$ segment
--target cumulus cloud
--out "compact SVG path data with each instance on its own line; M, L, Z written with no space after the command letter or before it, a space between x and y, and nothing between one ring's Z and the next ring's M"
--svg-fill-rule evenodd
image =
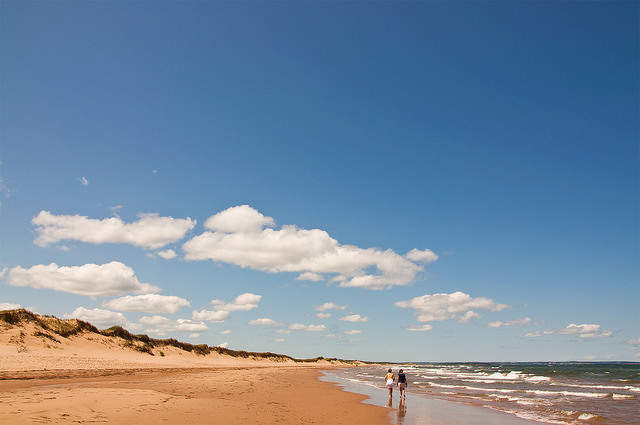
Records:
M82 307L78 307L70 314L64 315L65 318L73 318L82 320L90 323L99 328L105 328L113 326L126 326L128 322L124 315L120 313L97 308L89 309Z
M264 326L281 326L282 324L273 320L269 318L258 318L248 322L249 325Z
M458 291L449 294L445 293L441 293L430 295L425 295L405 301L396 302L395 306L402 308L408 308L413 310L419 322L441 321L445 320L456 319L463 321L467 320L475 316L475 313L467 313L470 311L481 309L497 312L509 307L508 305L497 303L491 299L482 297L474 298L467 294Z
M216 310L231 311L246 311L251 310L257 308L262 297L263 296L255 294L249 293L243 293L235 298L232 302L228 303L217 299L212 300L211 304Z
M210 302L214 310L208 310L204 309L192 312L192 318L196 320L203 320L211 322L222 322L228 318L231 311L247 311L257 308L262 297L263 296L250 293L243 293L235 298L232 302L226 303L221 300L215 299Z
M275 342L280 342L278 343L283 342L286 340L283 338L277 338L276 337Z
M315 308L316 311L338 310L343 310L347 309L345 305L339 305L335 303L331 302L325 302L325 303Z
M289 224L275 230L273 219L265 216L247 205L243 205L225 210L208 218L204 225L208 230L186 242L183 246L186 260L209 260L237 265L271 273L291 272L340 275L339 286L346 287L359 287L376 290L388 289L394 286L408 285L413 282L417 273L424 267L389 249L385 250L374 248L365 249L351 245L342 245L323 230L317 229L305 230Z
M634 338L627 340L627 343L631 345L640 345L640 338ZM20 307L15 307L18 308Z
M344 331L344 334L349 335L357 335L362 333L362 331L360 330L347 330L349 331Z
M437 261L439 257L432 250L426 249L422 251L414 248L405 255L406 258L412 261L417 262L429 263Z
M167 250L163 250L156 252L157 255L164 259L168 259L167 260L175 258L177 256L176 252L172 249L165 249Z
M229 342L226 342L226 341L222 343L217 345L217 347L224 348L228 348L229 344Z
M354 322L366 322L370 319L367 317L363 317L358 314L351 314L353 315L348 315L341 318L340 319L341 321Z
M202 321L206 321L214 323L218 323L223 322L229 317L229 311L222 310L214 311L203 309L199 311L192 311L192 319Z
M227 329L227 330L220 331L219 333L223 335L227 335L232 333L232 331Z
M248 205L242 205L229 208L208 218L203 226L209 230L227 233L246 232L259 232L265 227L273 227L275 223L272 217L267 217L262 214Z
M557 333L562 334L577 334L581 338L586 339L590 339L606 337L610 337L612 334L612 332L608 330L604 331L600 331L601 326L597 324L575 324L571 323L566 327L558 331Z
M167 296L155 294L146 294L135 296L126 296L111 300L103 304L104 306L115 310L124 311L130 311L152 313L177 313L182 308L191 305L186 299L175 296Z
M187 336L190 338L196 338L200 337L200 334L198 333L192 333Z
M330 313L323 313L321 312L316 314L316 317L323 319L325 318L329 318L333 315Z
M6 302L1 302L0 305L0 310L10 310L19 309L23 307L19 304L10 303Z
M535 331L537 332L530 332L523 335L523 337L531 338L535 338L540 337L543 335L540 331Z
M309 272L305 272L301 274L295 279L298 280L312 281L316 282L324 280L323 276L317 273Z
M287 329L280 329L275 331L277 332L275 333L282 334L290 334L291 332L291 330Z
M488 323L488 327L494 328L498 328L506 326L520 326L525 325L531 322L531 318L527 317L524 317L526 318L511 320L513 321L498 321L490 322Z
M428 331L432 330L432 325L428 324L424 324L422 325L414 325L407 328L407 330L412 331Z
M17 266L9 270L7 283L13 286L49 289L81 295L92 296L116 296L123 295L128 292L140 293L142 294L156 292L160 289L150 284L140 282L131 268L120 262L111 262L103 265L87 264L80 266L58 266L55 262L48 265L37 265L27 269Z
M207 330L208 326L204 322L185 319L180 318L175 321L169 319L163 316L157 315L151 316L144 316L139 319L139 323L148 327L145 331L149 333L163 335L169 332L199 332Z
M8 268L6 267L2 267L4 268L0 269L0 278L2 278L7 274L8 270Z
M307 325L296 323L289 325L289 329L294 330L301 330L315 332L319 331L323 331L327 328L326 327L325 325Z
M480 317L480 315L475 312L471 310L467 311L465 314L459 317L458 318L457 320L462 323L466 323L470 321L471 319Z
M126 223L119 217L112 217L101 219L91 219L85 216L75 215L56 215L44 210L31 220L38 235L34 242L39 246L44 246L66 240L75 240L83 242L96 244L109 243L126 243L149 249L158 249L170 243L175 242L183 238L187 232L195 226L196 222L190 218L182 219L176 219L172 217L162 217L157 214L141 214L136 222Z

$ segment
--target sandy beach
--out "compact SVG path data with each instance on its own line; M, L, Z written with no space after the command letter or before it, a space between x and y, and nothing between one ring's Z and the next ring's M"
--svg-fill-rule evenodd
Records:
M142 339L122 331L100 331L83 322L36 315L23 310L13 313L2 312L0 323L0 424L70 423L165 424L388 424L387 409L361 403L367 396L342 391L337 385L319 381L320 370L333 367L345 367L348 363L323 359L304 361L272 353L249 353L198 346L173 341Z
M372 424L388 424L387 408L360 404L366 396L344 392L332 384L317 380L320 371L313 367L272 366L268 367L246 367L171 369L92 370L58 371L58 375L69 377L59 378L49 372L20 373L16 376L24 379L13 379L5 372L4 380L0 381L0 423L14 424L59 423L174 424Z

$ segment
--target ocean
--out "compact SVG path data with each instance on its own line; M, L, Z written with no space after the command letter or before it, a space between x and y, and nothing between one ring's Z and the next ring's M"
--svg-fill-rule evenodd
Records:
M384 376L390 366L396 374L400 367L405 371L409 382L408 391L412 397L418 396L471 404L506 413L520 418L544 423L568 425L585 424L640 425L640 363L609 362L605 363L585 362L540 362L536 363L414 363L410 365L397 365L353 368L331 372L340 380L349 383L351 390L360 386L379 388L384 395ZM395 389L393 397L398 398L399 394Z

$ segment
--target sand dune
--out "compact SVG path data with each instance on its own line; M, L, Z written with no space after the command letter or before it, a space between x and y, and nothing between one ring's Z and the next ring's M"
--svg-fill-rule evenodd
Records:
M310 365L323 366L338 365L343 366L352 365L357 362L321 358L311 359L297 359L281 354L248 352L204 345L195 345L181 342L174 339L156 339L143 335L135 335L120 327L101 330L86 322L75 319L62 320L51 316L43 316L21 309L0 312L0 373L36 370L104 369L143 368L153 367L172 368L197 367L269 366L280 365L293 366Z

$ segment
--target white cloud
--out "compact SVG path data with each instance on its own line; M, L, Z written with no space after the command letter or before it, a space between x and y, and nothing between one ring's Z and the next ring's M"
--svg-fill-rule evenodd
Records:
M175 258L177 256L176 252L172 249L166 249L168 250L163 250L156 252L157 255L164 259L168 259L167 260Z
M627 340L627 343L631 345L640 345L640 338L634 338Z
M137 221L130 223L125 223L118 217L112 217L101 219L91 219L85 216L75 215L56 215L44 210L31 220L38 235L34 242L39 246L44 246L64 240L75 240L83 242L96 244L109 243L126 243L149 249L157 249L183 238L187 232L195 226L196 222L190 218L182 219L175 219L171 217L162 217L157 214L140 214Z
M316 314L316 317L323 319L325 318L329 318L333 315L330 313L323 313L321 312Z
M19 304L9 303L5 302L1 302L0 305L0 310L10 310L19 309L23 307Z
M422 325L414 325L407 328L407 330L412 331L429 331L433 329L432 325L428 324L424 324Z
M220 310L218 311L212 311L204 309L198 311L192 311L192 319L196 320L212 322L213 323L220 323L225 321L229 316L229 311Z
M248 322L249 325L266 326L281 326L282 324L275 321L269 318L259 318Z
M83 186L87 186L89 183L88 179L85 177L83 176L79 179L80 181Z
M352 245L341 245L326 232L319 229L305 230L292 225L286 225L278 229L268 228L274 225L272 218L266 217L246 204L225 210L207 219L205 226L208 230L183 244L186 260L210 260L237 265L271 273L290 272L325 274L337 274L342 276L339 286L346 287L359 287L376 290L388 289L394 286L408 285L413 282L417 273L423 269L422 265L413 262L389 249L385 250L374 248L363 249Z
M196 338L200 337L200 334L198 333L192 333L187 336L190 338Z
M232 207L222 211L208 218L204 224L205 228L214 231L227 233L246 232L260 232L265 227L273 227L275 224L273 218L265 216L248 205L239 205L241 206Z
M332 302L325 302L325 303L315 308L316 311L338 310L345 310L347 306L343 305L339 305Z
M600 331L601 326L597 324L575 324L571 323L566 327L558 331L557 333L562 334L577 334L581 338L586 339L590 339L606 337L610 337L612 334L612 332L608 330L604 331Z
M344 334L349 335L357 335L362 333L362 331L360 330L347 330L349 331L345 331Z
M122 326L126 326L128 322L124 315L120 313L97 308L89 309L82 307L78 307L70 314L64 315L65 318L76 318L90 323L97 327L102 328L110 327L115 325Z
M342 321L353 322L366 322L370 319L367 317L363 317L358 314L353 314L351 315L345 316L339 319Z
M612 336L612 331L608 330L601 332L588 333L584 333L579 335L580 338L589 339L608 337Z
M323 281L324 277L321 275L317 273L309 272L305 272L301 274L296 278L296 280L315 281L313 282Z
M498 321L490 322L488 323L488 327L494 328L498 328L506 326L520 326L525 325L531 322L531 318L527 317L521 319L517 319L510 321L505 322L503 321Z
M222 343L217 345L217 347L224 348L228 348L229 344L229 342L224 342Z
M69 247L65 245L59 245L61 246L57 246L57 250L58 249L62 251L69 251Z
M139 319L139 323L150 327L145 331L147 332L161 335L167 332L199 332L207 330L208 326L204 322L185 319L180 318L175 321L173 321L163 316L155 315L151 316L144 316Z
M541 332L537 331L536 332L532 332L524 334L523 337L532 338L541 337L543 334Z
M37 265L27 269L17 266L9 270L8 284L15 286L49 289L81 295L92 296L119 296L128 292L143 293L156 292L160 289L147 283L141 283L131 268L120 262L111 262L103 265L87 264L80 266L59 266L54 263L47 265Z
M421 296L405 301L396 302L395 306L403 308L408 308L413 309L419 322L441 321L450 319L467 320L470 318L468 312L479 309L485 309L491 311L500 311L510 306L497 303L490 299L482 297L474 298L467 294L458 291L449 294L441 293Z
M227 330L220 331L219 333L223 335L227 335L232 333L232 331L227 329Z
M296 323L289 325L289 329L294 330L300 330L316 332L318 331L322 331L326 330L326 326L321 324L322 325L307 325Z
M325 337L330 338L337 338L337 335L332 333L333 334L326 334Z
M6 267L2 267L4 268L0 269L0 278L2 278L7 274L8 270L8 268Z
M467 323L473 318L478 318L481 316L475 312L471 310L469 310L463 315L458 318L458 321L462 323Z
M223 301L215 299L211 301L211 305L213 305L216 310L233 311L246 311L251 310L257 308L262 297L263 296L255 294L249 293L243 293L235 298L232 302L226 303Z
M277 332L275 333L282 334L290 334L291 332L291 330L285 329L280 329L275 331Z
M283 342L286 340L283 338L277 338L276 337L275 342L280 342L278 343Z
M147 295L127 296L111 300L103 304L104 306L115 310L124 311L131 311L151 313L177 313L182 308L191 305L186 299L175 296L168 296L153 294L145 294Z
M429 263L437 261L439 257L432 250L426 249L422 251L414 248L405 255L406 258L412 261L416 262L420 262Z

